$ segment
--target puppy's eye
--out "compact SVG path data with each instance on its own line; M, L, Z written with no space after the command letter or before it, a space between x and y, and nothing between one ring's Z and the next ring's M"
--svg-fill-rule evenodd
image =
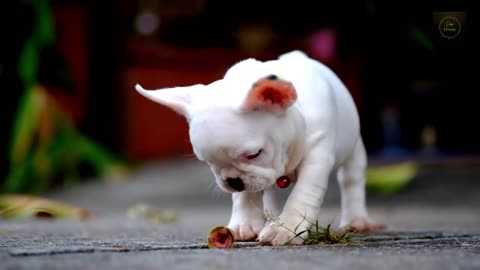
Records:
M259 149L257 153L251 155L247 155L246 158L249 160L255 159L256 158L262 153L263 149Z

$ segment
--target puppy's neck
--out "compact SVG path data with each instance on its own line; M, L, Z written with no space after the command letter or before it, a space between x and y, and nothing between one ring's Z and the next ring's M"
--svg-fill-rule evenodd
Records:
M305 130L306 128L305 121L299 109L296 105L292 105L287 111L290 124L289 126L294 130L295 135L291 143L288 148L288 161L285 167L285 175L288 175L294 172L302 160L305 152Z

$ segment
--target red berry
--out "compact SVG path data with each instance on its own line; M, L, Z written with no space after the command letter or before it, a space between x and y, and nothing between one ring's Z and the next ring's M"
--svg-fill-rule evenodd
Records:
M278 178L276 182L277 186L281 188L286 188L288 187L290 183L290 179L287 177L285 176L281 176L283 177Z

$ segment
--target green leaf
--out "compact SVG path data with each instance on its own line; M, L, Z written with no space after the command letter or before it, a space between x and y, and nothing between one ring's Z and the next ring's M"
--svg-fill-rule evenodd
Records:
M78 153L80 159L87 161L92 165L99 174L103 176L107 176L115 178L122 178L128 171L128 167L120 161L121 160L103 147L81 134L76 133L74 138L72 147L76 153Z
M26 157L24 161L17 166L12 170L10 170L9 174L6 179L1 189L2 193L13 193L24 192L30 188L31 188L31 181L37 177L34 175L33 164L33 158L30 154L30 156Z
M55 27L53 18L49 4L47 0L36 0L32 2L35 5L37 14L37 28L36 37L39 45L44 46L53 43L55 40Z
M10 164L12 168L23 161L32 147L33 141L37 131L39 118L41 107L41 96L36 91L34 87L26 91L20 99L20 103L12 129L12 134L10 144Z
M38 49L33 38L29 38L26 42L22 51L19 57L18 67L17 65L19 76L23 82L24 86L27 90L32 87L35 83L38 69L38 62L39 60Z
M32 5L36 16L35 25L32 36L25 42L23 50L19 56L18 69L19 75L23 82L26 89L32 87L37 81L37 74L39 63L39 52L41 47L54 43L55 39L55 29L54 22L48 0L34 0L30 1L24 1Z

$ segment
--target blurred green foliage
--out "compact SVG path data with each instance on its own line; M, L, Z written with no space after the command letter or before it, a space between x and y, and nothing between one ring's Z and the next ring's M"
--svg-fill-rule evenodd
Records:
M55 41L55 28L48 0L23 1L31 6L35 14L34 28L32 34L26 39L18 64L18 74L22 81L24 89L19 104L12 131L9 147L9 172L0 191L6 193L41 193L46 191L52 186L54 179L60 177L65 184L71 184L80 179L79 168L81 163L86 162L92 166L97 176L108 177L123 176L127 171L127 166L117 157L79 132L71 121L69 117L48 93L48 87L39 83L38 78L41 51L44 47L52 45Z
M381 195L385 195L392 194L398 192L407 186L417 176L419 168L418 169L418 164L412 161L404 161L395 163L381 165L369 166L366 171L366 187L368 191L376 193Z

